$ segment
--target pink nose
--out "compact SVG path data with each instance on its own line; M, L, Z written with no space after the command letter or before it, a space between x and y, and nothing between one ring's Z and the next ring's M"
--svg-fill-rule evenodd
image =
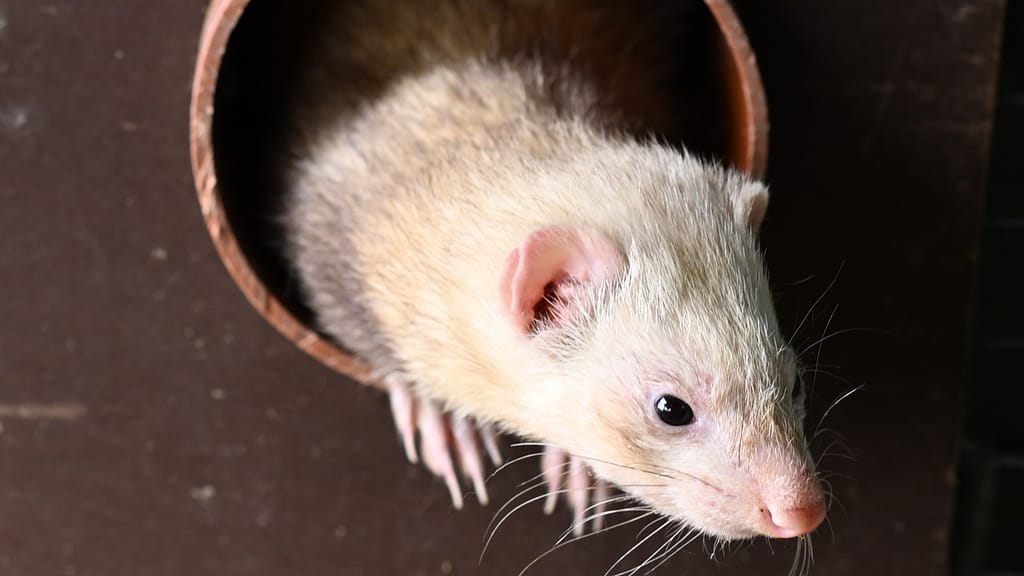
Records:
M763 511L765 518L766 535L776 538L792 538L806 534L817 528L825 518L826 508L823 501L819 501L810 505L790 508L765 508Z

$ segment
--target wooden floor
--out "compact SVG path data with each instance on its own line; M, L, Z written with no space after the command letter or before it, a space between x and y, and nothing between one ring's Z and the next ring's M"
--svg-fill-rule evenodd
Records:
M569 521L564 514L546 518L535 505L510 517L478 566L484 532L497 506L452 512L443 486L404 461L383 397L339 378L286 343L243 299L214 254L195 200L188 159L187 107L191 74L205 2L95 2L14 0L0 4L0 550L2 576L124 576L514 575L550 545ZM743 0L735 2L761 64L772 122L768 177L774 194L764 238L783 323L791 333L817 301L795 341L809 347L804 360L838 376L818 376L813 388L812 428L833 401L855 386L864 388L830 412L824 426L843 432L842 449L827 432L814 443L839 500L815 542L815 575L945 575L968 350L968 338L1004 2L1000 0L867 0L844 2ZM707 559L699 542L658 574L786 574L795 546L761 541ZM633 544L637 526L562 548L534 566L529 574L600 575ZM497 475L491 493L501 502L535 471L525 464Z

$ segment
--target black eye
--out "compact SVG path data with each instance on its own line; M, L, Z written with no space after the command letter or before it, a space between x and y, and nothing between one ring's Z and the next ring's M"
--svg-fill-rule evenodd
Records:
M660 419L665 423L671 426L686 426L693 422L694 416L692 408L684 401L674 396L668 395L663 395L656 400L655 407L657 413Z

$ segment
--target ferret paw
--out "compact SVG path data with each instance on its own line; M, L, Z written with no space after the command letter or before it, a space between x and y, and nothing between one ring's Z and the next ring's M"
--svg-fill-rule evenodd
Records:
M485 485L484 472L485 465L481 445L495 467L502 463L496 434L490 427L467 418L444 413L436 402L416 397L409 383L395 372L383 378L388 389L393 418L408 459L413 463L417 463L421 456L426 467L446 483L454 508L461 509L463 505L463 491L454 466L457 459L461 474L471 481L478 501L485 506L489 500ZM418 430L420 454L417 451L415 437Z
M542 473L547 485L547 493L544 503L545 514L552 514L560 494L565 494L573 515L572 532L575 536L582 536L585 532L588 521L595 533L603 528L605 511L611 490L607 482L593 475L589 467L582 459L569 455L562 450L550 446L545 448L541 461ZM563 479L565 486L563 490Z

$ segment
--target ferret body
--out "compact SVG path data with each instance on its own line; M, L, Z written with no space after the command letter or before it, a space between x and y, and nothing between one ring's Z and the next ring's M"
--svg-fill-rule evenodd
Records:
M598 475L662 512L717 537L798 536L813 530L824 517L823 497L802 434L803 407L795 357L780 333L755 237L768 199L765 186L661 144L628 136L614 114L584 70L539 56L503 57L487 44L501 35L499 19L514 2L444 3L416 15L394 11L388 25L377 2L363 2L344 10L345 30L307 85L310 94L348 78L350 86L308 100L297 135L285 222L289 253L320 328L372 365L378 375L413 401L441 407L462 422L479 422L550 445L584 461Z

